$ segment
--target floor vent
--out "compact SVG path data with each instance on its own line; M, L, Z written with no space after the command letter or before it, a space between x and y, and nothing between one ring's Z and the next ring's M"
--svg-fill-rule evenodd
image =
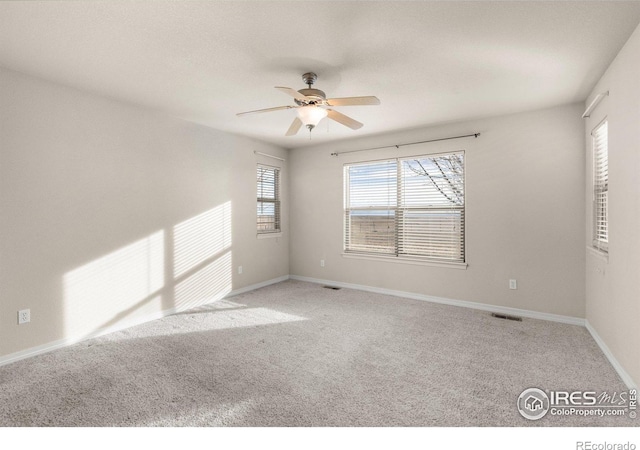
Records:
M340 287L330 286L325 285L324 287L323 285L323 288L328 289L334 290L338 290L342 289Z
M509 320L516 321L522 321L522 318L520 317L503 314L495 313L491 313L491 316L496 318Z

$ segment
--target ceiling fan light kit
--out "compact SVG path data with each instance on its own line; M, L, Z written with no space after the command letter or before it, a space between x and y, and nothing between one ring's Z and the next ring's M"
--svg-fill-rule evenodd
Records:
M304 106L297 109L298 116L302 122L310 131L324 118L328 116L328 111L322 108L315 106Z
M293 97L296 106L289 105L238 113L238 116L254 113L259 113L287 109L297 109L297 116L290 126L285 135L290 136L297 134L302 125L306 126L310 131L317 126L320 121L326 117L354 130L361 128L363 124L343 114L327 107L361 105L380 105L380 100L374 96L333 98L328 99L323 91L312 87L317 79L317 75L311 71L302 75L302 79L308 87L297 91L288 87L275 87L280 91Z

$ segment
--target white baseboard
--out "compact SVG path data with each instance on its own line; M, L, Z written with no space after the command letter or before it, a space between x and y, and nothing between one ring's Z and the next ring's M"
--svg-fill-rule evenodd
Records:
M585 326L585 319L574 317L528 310L473 302L446 298L414 293L387 289L355 284L332 281L294 275L290 275L290 279L347 288L376 293L424 301L474 309L505 314L550 321L581 326Z
M13 353L0 357L0 366L6 365L27 358L45 353L76 343L70 339L61 339L48 343Z
M606 344L589 322L590 321L586 320L585 325L587 329L604 354L618 374L622 380L626 385L630 389L638 389L638 386L615 357Z
M124 321L114 325L98 329L86 335L65 338L30 348L3 356L0 356L0 366L6 365L11 363L72 345L82 341L118 331L155 320L183 311L176 307L168 309L136 318L132 320ZM290 276L286 275L284 276L247 286L230 292L223 298L226 298L247 292L280 282L288 280Z
M290 277L289 275L285 275L277 278L272 279L241 288L234 290L227 294L225 298L234 296L264 287L284 281L288 280Z
M128 328L165 317L178 312L178 308L172 308L140 317L135 319L126 321L110 326L98 329L86 335L65 338L33 347L17 352L0 357L0 366L6 365L24 359L39 355L87 340Z

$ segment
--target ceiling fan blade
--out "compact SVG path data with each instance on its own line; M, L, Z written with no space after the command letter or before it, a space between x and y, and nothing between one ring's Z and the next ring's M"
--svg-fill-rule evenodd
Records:
M361 128L363 124L343 114L331 109L327 109L329 118L346 126L354 130Z
M285 136L292 136L296 134L299 130L303 124L301 120L297 117L296 117L292 123L290 127L286 133Z
M296 106L286 105L288 106L282 106L276 107L257 110L249 111L235 114L238 116L246 115L247 114L260 113L274 111L288 109L296 108Z
M277 89L284 93L285 93L301 101L305 101L312 100L295 90L291 88L285 87L274 87Z
M327 104L330 106L341 106L364 105L379 105L380 101L377 97L373 96L363 96L359 97L353 97L337 98L327 99Z

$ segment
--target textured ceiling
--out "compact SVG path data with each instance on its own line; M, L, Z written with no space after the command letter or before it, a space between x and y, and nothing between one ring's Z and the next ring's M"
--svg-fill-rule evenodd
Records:
M0 66L16 70L153 109L228 132L247 135L288 148L451 121L523 111L583 100L640 22L640 2L420 2L269 1L209 2L29 2L0 2ZM292 104L292 99L272 87L277 86L303 88L301 73L314 70L320 76L315 86L331 97L377 95L382 105L335 108L366 124L357 132L325 119L313 133L311 142L305 129L293 138L283 136L296 114L292 109L236 118L236 112Z

